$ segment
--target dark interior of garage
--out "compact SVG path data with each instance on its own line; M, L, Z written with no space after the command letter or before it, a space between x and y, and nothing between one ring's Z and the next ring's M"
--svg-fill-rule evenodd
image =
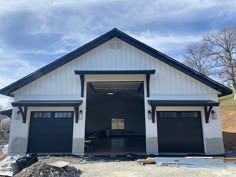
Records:
M88 154L96 154L100 155L113 154L127 154L132 153L141 154L145 153L145 124L144 101L144 86L143 82L89 82L87 85L87 96L86 119L85 142L85 152Z

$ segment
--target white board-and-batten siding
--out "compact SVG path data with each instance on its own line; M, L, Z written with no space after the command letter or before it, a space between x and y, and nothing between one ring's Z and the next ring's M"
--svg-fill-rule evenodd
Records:
M50 99L59 100L68 99L66 100L75 99L80 99L81 86L80 81L80 77L74 73L74 70L146 70L155 69L157 73L151 75L150 88L150 98L165 99L210 99L217 100L217 91L207 86L185 74L147 54L132 46L116 38L114 38L70 62L47 74L14 92L15 100L40 99ZM114 43L119 43L118 48L114 47Z
M151 75L150 82L150 98L145 97L145 116L146 140L146 152L152 154L158 154L158 145L157 124L148 119L148 110L152 110L147 102L148 99L162 99L173 100L177 99L182 100L186 99L195 100L211 100L218 101L217 91L207 86L176 69L124 42L117 38L113 39L103 44L72 61L56 69L34 81L23 87L13 92L15 101L26 100L83 100L83 104L80 106L80 110L83 110L83 118L73 125L73 154L83 155L84 151L85 124L86 116L86 96L87 88L84 89L84 98L81 98L81 85L79 75L75 75L74 70L147 70L156 69L155 75ZM43 107L39 108L29 108L27 118L26 124L23 124L18 113L17 115L18 108L13 108L13 114L14 118L11 125L12 134L10 134L9 153L26 152L29 132L30 120L30 112L34 110L43 111L73 110L73 108L64 108ZM204 142L208 138L215 138L222 139L220 123L220 119L214 120L207 124L204 121L204 111L202 107L175 108L171 107L165 108L164 106L163 110L199 110L202 114L202 118ZM85 75L85 83L89 81L142 81L146 82L144 75ZM15 146L14 141L22 140L21 146L17 150L13 150ZM211 146L207 147L205 142L205 153L211 152ZM219 117L219 108L213 108L217 114ZM146 84L145 85L145 95L146 97ZM80 144L76 143L79 138Z

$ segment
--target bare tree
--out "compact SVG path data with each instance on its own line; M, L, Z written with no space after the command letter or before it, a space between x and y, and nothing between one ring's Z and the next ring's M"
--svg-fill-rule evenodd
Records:
M186 47L186 51L184 56L184 60L183 63L201 73L204 75L208 76L212 74L213 70L212 69L212 64L209 59L208 48L207 43L201 41L201 42L191 44Z
M228 27L221 30L217 32L211 33L210 33L203 38L203 40L207 43L208 49L208 54L211 58L214 65L214 67L218 68L218 75L222 81L231 85L232 85L234 92L234 98L236 101L236 27Z

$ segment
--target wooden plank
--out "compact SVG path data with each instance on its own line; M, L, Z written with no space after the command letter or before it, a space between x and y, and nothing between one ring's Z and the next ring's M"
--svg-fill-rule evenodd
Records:
M155 158L148 158L146 159L138 159L137 162L138 163L142 165L149 164L155 164L156 163Z
M236 157L226 157L225 159L224 157L224 162L231 162L236 163Z

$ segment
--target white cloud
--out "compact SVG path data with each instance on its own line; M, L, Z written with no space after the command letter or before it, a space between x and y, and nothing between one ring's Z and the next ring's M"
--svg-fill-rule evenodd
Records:
M25 76L29 74L39 68L42 64L42 63L35 62L35 63L22 59L21 56L17 55L11 53L6 51L0 50L0 89L8 85ZM9 100L11 100L11 98L6 96L0 95L0 107L7 109L9 105Z
M28 74L34 71L38 68L37 63L33 64L27 61L22 59L10 58L5 58L0 60L0 81L0 88L4 87L15 81Z
M75 7L80 8L78 7L84 8L85 6L89 6L98 4L103 3L108 3L112 1L108 0L104 0L100 1L94 0L53 0L33 0L35 1L27 0L9 0L7 1L0 1L0 14L7 13L5 12L10 12L20 10L24 10L41 11L42 9L49 10L52 8L65 7Z
M161 35L160 33L148 31L146 31L139 34L132 34L133 37L155 48L164 52L166 52L173 49L167 48L172 45L176 47L181 45L182 46L186 45L188 43L199 41L201 38L201 36L191 35L171 35L173 34L165 35Z
M1 88L34 71L45 64L44 60L39 62L34 59L30 60L25 59L25 56L32 55L44 55L49 57L55 55L63 55L115 27L120 29L138 39L162 52L173 56L180 55L187 43L198 41L206 30L214 30L223 27L220 25L234 21L236 1L226 0L222 1L218 0L151 0L148 1L144 0L131 1L123 0L42 0L9 0L5 1L0 1L0 18L1 24L0 29L7 33L0 32L0 88ZM36 46L32 48L20 48L28 42L20 37L22 31L31 37L36 37L32 43ZM54 40L38 47L40 42L54 35L58 36ZM21 18L15 19L21 12L28 12ZM6 104L6 98L0 97L0 104ZM10 31L18 34L19 39L12 37ZM33 17L26 20L27 15ZM44 38L37 42L43 34ZM19 24L15 26L11 24ZM4 38L9 39L4 41Z
M13 59L15 58L7 59L5 58L4 60L0 59L0 89L25 76L36 70L38 68L37 64L31 64L30 62L20 59ZM2 107L6 110L9 106L9 101L11 101L11 98L6 96L0 95L0 107Z
M0 110L3 109L3 110L8 109L12 108L11 107L11 103L13 100L13 98L5 96L0 95Z
M171 35L173 34L165 35L161 34L157 32L146 31L141 33L135 34L131 34L133 33L129 32L133 37L150 46L161 52L166 54L176 59L181 60L182 58L182 54L185 49L185 46L190 43L199 41L200 40L202 36L200 35Z

